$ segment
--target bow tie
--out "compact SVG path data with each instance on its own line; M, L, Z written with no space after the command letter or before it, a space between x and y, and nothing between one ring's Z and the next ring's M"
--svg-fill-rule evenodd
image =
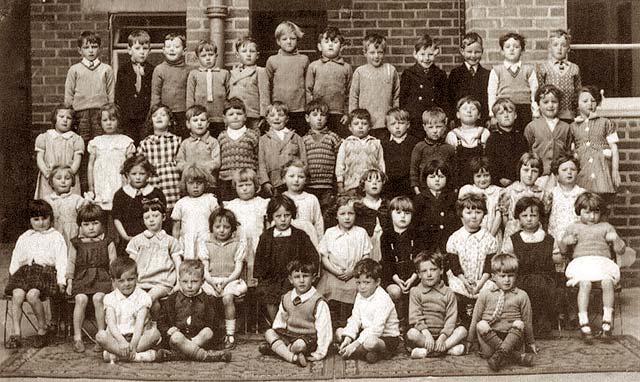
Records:
M558 60L560 61L556 61L555 63L561 71L565 69L569 65L563 60Z

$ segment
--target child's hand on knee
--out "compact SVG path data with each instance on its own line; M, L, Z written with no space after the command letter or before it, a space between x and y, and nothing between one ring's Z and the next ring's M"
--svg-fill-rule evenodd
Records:
M440 352L444 352L446 351L446 347L445 344L446 340L444 336L441 336L436 340L435 345L435 351Z
M356 342L352 342L341 351L340 354L343 358L348 358L352 356L358 348L359 346L360 345Z
M435 347L435 343L433 339L428 337L427 337L425 341L425 347L428 353L434 351Z

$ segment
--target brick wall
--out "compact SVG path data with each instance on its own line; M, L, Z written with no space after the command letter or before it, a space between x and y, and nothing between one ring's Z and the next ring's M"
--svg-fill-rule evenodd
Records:
M619 167L622 180L622 185L618 190L616 201L614 206L613 215L610 221L617 229L620 235L627 240L627 244L637 250L640 250L640 118L611 118L615 121L620 141L618 145L619 149L620 163Z

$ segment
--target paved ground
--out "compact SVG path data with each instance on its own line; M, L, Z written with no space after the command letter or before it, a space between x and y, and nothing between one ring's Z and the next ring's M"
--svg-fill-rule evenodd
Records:
M499 376L493 375L485 377L454 377L442 378L432 377L395 379L399 382L436 381L443 381L478 382L482 381L501 382L521 381L526 382L532 381L565 382L574 381L587 382L614 381L618 382L625 381L640 381L640 373L610 373L606 374L590 373L582 374L557 374L522 376ZM621 304L623 308L621 314L616 313L615 334L628 334L640 339L640 287L623 289L621 296ZM6 246L2 245L0 249L0 287L4 288L9 262L9 253ZM0 325L4 327L6 301L2 300L0 304ZM34 335L33 330L23 319L23 336ZM0 364L8 357L10 353L0 345ZM26 378L6 378L2 381L24 381ZM53 381L53 379L40 378L31 380L46 381ZM25 304L25 308L30 315L30 309ZM76 381L89 381L91 380L78 379ZM360 379L361 382L374 380ZM386 379L379 379L375 381L388 380ZM3 336L0 340L4 340Z

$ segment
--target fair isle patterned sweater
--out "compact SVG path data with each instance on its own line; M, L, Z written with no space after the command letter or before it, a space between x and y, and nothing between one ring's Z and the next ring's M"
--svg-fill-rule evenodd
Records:
M385 171L385 165L381 143L378 139L369 135L363 138L358 138L354 136L350 136L345 139L339 148L336 163L336 182L343 182L343 189L346 191L359 187L360 179L365 172L370 169L377 169L383 172Z
M219 136L221 164L219 178L223 180L230 180L236 170L250 168L257 172L258 168L258 146L259 138L258 133L251 129L247 129L241 137L236 140L231 139L224 130Z

